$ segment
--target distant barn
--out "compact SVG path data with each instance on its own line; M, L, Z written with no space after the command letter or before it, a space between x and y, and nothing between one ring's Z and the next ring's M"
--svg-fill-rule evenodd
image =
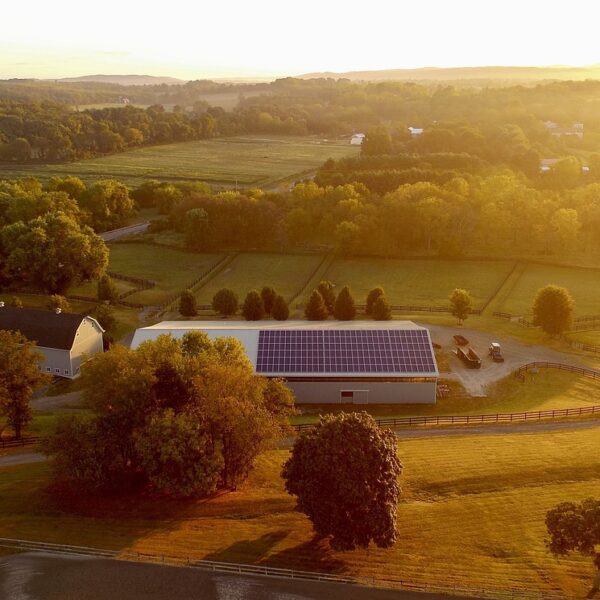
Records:
M40 370L58 377L73 379L79 375L81 364L93 355L103 351L103 329L94 318L80 314L66 313L33 309L9 307L0 302L0 330L18 331L29 340L37 343L37 349L45 358L40 364Z
M351 145L362 145L363 142L366 136L365 134L361 133L357 133L352 136L350 142Z
M433 404L436 400L436 386L439 373L428 329L409 321L376 322L372 321L326 321L322 322L300 321L277 322L271 321L245 322L168 321L136 330L131 347L136 348L145 341L155 339L162 334L169 334L178 339L190 331L205 331L211 339L222 337L234 337L242 343L256 373L267 377L282 378L293 391L298 403L413 404Z

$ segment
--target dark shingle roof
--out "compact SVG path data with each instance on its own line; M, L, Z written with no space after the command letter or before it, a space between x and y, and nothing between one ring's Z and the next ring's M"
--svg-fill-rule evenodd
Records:
M18 331L28 339L37 342L37 346L67 350L72 348L77 330L86 316L81 314L63 313L57 314L51 311L23 308L5 307L0 307L0 329Z

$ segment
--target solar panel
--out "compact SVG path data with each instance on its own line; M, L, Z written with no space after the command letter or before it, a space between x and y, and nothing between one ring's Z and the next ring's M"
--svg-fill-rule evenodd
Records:
M430 373L436 370L434 358L427 330L260 330L259 337L257 363L257 372L275 374L312 373Z

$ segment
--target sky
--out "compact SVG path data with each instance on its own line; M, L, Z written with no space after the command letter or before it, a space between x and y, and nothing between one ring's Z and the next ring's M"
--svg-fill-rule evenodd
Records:
M141 74L171 76L186 79L241 77L270 77L324 71L374 70L396 68L509 65L588 65L600 63L600 44L596 33L600 6L593 0L382 0L171 0L103 0L94 3L77 0L30 0L26 2L3 2L0 18L0 78L24 77L53 78L91 74Z

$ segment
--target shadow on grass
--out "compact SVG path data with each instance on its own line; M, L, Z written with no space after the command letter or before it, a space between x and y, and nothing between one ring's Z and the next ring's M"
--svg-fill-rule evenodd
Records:
M348 569L345 562L337 557L326 539L315 536L310 540L294 547L283 550L270 556L266 562L272 567L311 571L325 572L335 574L340 574L347 573Z
M221 562L256 563L266 557L270 550L289 535L290 530L280 530L278 531L270 532L254 540L243 540L236 542L229 546L202 557L206 560Z

